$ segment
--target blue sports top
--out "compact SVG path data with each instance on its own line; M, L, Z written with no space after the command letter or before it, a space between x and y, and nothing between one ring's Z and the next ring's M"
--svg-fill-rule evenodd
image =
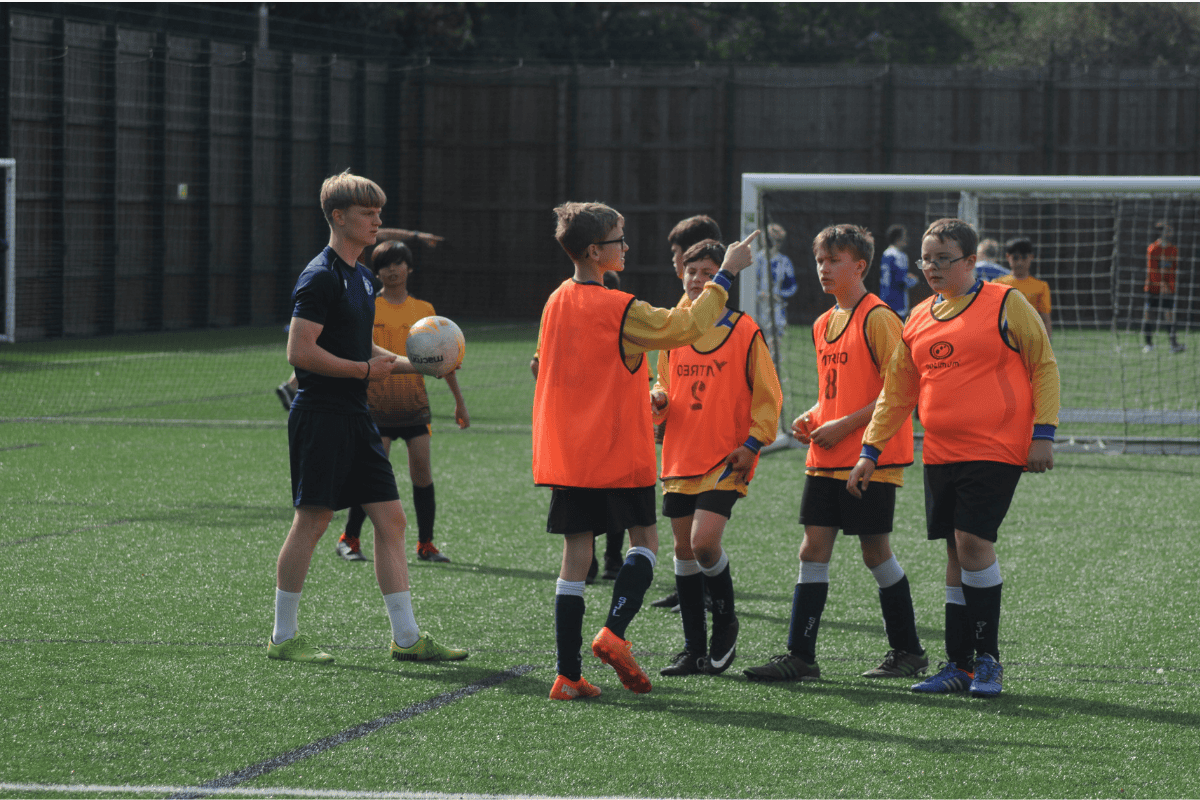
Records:
M365 362L371 358L375 302L371 271L361 264L349 265L327 245L322 252L307 265L298 278L293 294L294 307L293 316L321 324L323 329L317 340L318 345L333 355L354 361ZM359 378L337 378L323 375L296 367L299 389L293 408L339 413L369 413L366 390L367 381Z

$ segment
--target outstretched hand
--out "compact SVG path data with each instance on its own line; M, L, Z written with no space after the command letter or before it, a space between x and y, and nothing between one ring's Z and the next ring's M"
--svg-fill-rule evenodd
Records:
M756 230L744 240L734 243L727 248L721 268L735 275L752 263L752 252L751 245L762 232Z

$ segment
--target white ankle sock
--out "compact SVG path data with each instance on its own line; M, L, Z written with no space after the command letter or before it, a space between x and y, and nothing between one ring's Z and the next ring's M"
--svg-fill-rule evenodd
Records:
M410 590L384 595L384 600L391 623L393 640L399 647L410 647L419 639L420 633L413 613Z
M275 600L275 619L272 640L275 644L279 644L295 636L298 629L298 608L301 596L300 592L293 593L284 591L277 588Z

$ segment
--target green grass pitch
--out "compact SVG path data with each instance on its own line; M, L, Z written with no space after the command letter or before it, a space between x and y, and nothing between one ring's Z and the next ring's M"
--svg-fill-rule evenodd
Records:
M369 563L346 564L332 554L342 511L316 553L301 605L300 629L338 658L329 668L268 661L275 560L290 519L284 415L271 390L287 373L279 332L177 341L185 350L140 378L124 371L143 356L121 341L1 351L0 496L0 797L169 797L188 787L226 785L230 796L328 796L354 792L652 797L1196 797L1200 788L1200 680L1195 548L1200 529L1193 461L1179 457L1060 455L1052 473L1024 477L997 544L1006 586L1001 638L1006 690L996 701L913 695L905 682L858 678L886 651L875 585L852 540L838 543L818 649L823 681L800 685L750 685L740 671L783 651L797 560L803 450L767 455L747 499L737 505L726 533L742 624L736 662L726 675L666 679L656 674L683 642L677 614L644 606L628 634L655 687L642 697L623 690L612 671L587 654L584 674L605 693L594 701L553 703L553 595L561 545L544 531L548 491L531 486L528 405L533 326L465 327L469 355L460 379L476 426L458 432L448 391L432 382L439 543L453 564L419 563L408 546L417 620L443 642L471 648L470 660L456 664L400 664L387 658L388 623ZM893 546L912 583L920 634L935 663L942 654L943 550L924 538L920 470L913 467L899 496ZM37 415L21 386L53 373L29 364L56 360L66 381L40 403L59 421L12 421ZM669 528L660 520L659 564L648 601L671 591ZM603 625L612 585L588 587L585 637ZM129 400L115 384L136 379L148 387ZM403 456L395 455L403 500L410 507ZM159 338L145 352L175 351ZM91 399L57 397L71 388Z

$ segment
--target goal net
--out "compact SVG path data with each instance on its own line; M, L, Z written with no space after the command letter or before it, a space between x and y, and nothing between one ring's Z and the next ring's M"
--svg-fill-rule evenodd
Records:
M867 280L869 290L878 291L880 258L888 243L884 232L894 222L908 230L907 256L919 283L909 291L909 307L931 293L917 269L921 232L933 220L954 215L975 224L981 238L998 240L1002 249L997 263L1008 268L1002 247L1010 238L1028 237L1036 248L1031 274L1050 285L1052 341L1063 385L1057 449L1166 454L1200 454L1200 337L1195 336L1200 301L1197 297L1197 256L1200 251L1200 178L1125 177L1121 178L975 176L744 174L743 178L742 233L762 229L760 245L796 264L797 292L790 298L781 293L779 275L772 276L764 252L742 279L741 306L759 322L770 343L784 389L783 428L814 403L816 388L810 325L832 302L813 278L811 240L825 225L850 222L867 226L875 237L876 251ZM1146 309L1147 247L1161 236L1161 223L1169 225L1177 255L1174 300Z

